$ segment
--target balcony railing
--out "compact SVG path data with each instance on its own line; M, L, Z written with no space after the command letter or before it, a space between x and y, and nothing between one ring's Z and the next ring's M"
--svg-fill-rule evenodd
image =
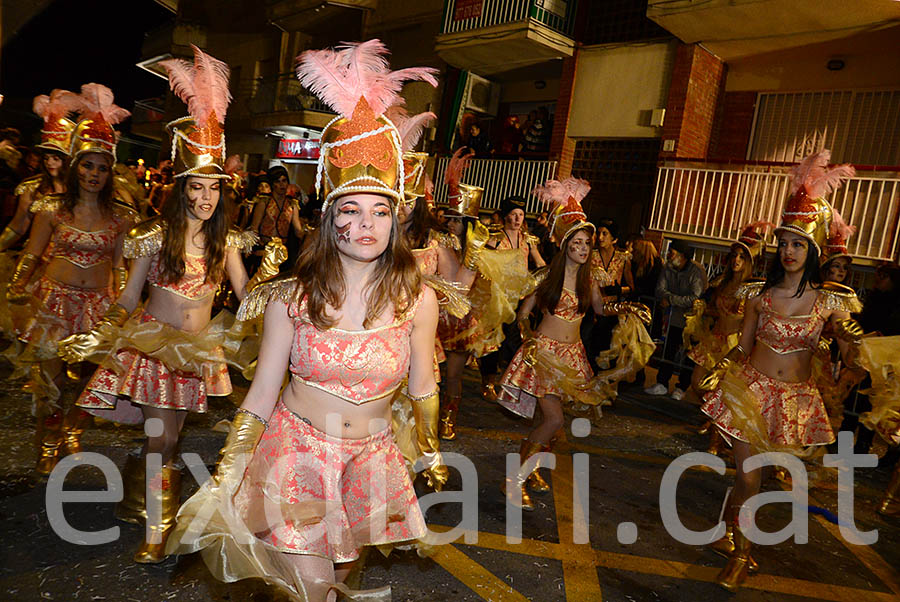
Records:
M283 112L292 112L309 110L326 113L334 113L331 109L300 84L294 73L283 73L273 77L259 78L254 82L248 103L249 111L254 115Z
M789 166L768 166L750 165L725 167L700 163L681 165L666 163L659 168L649 228L669 233L685 235L725 242L733 241L742 227L752 222L766 220L777 224L790 190ZM849 240L848 249L852 256L876 260L895 260L900 252L900 235L897 230L900 213L900 172L864 172L851 179L829 197L829 201L848 223L857 227L859 231Z
M492 159L473 159L464 174L463 181L467 184L483 187L484 191L481 203L482 210L497 210L502 199L512 195L519 195L527 199L526 213L533 214L542 210L537 199L530 194L533 189L547 180L556 177L557 161L500 160ZM439 157L435 169L435 201L439 206L447 203L447 189L444 176L450 157Z
M571 38L573 34L577 4L577 0L491 0L475 1L445 0L441 34L449 34L523 21L529 18L559 33Z

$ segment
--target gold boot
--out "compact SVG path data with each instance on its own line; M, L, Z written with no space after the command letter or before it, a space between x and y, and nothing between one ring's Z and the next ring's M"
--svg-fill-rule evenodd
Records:
M159 485L150 490L158 491L161 498L161 521L157 524L150 524L149 514L145 533L145 537L150 537L152 542L143 541L133 559L136 563L149 564L157 564L162 562L166 559L165 548L167 539L175 525L175 518L180 505L181 483L181 471L171 466L163 466L159 477Z
M488 377L487 380L482 379L482 385L481 394L484 400L491 402L496 402L499 397L498 385L496 381L498 377L494 376L492 377Z
M900 462L898 462L893 472L891 479L887 488L883 499L877 511L882 515L893 516L900 515Z
M85 429L90 427L93 422L93 416L80 408L73 405L67 413L63 422L63 435L62 456L80 453L82 450L80 438Z
M711 420L707 420L706 422L697 429L697 434L704 435L710 432L713 426L713 422Z
M538 466L529 475L526 480L528 487L533 491L540 493L544 493L550 490L550 485L541 477ZM540 445L537 451L542 452L549 452L552 447ZM539 444L530 444L534 446Z
M722 453L725 448L725 440L721 433L718 429L713 429L710 434L709 446L707 452L713 455L718 456Z
M40 454L35 469L38 474L46 476L52 472L59 460L59 450L62 443L62 422L63 418L60 409L43 419L43 426L40 447Z
M723 557L728 558L733 554L735 549L734 528L735 521L737 516L738 508L729 506L724 517L726 522L726 531L724 536L708 545L716 553ZM748 574L758 573L759 567L756 561L749 555L748 566Z
M124 491L122 500L116 504L114 514L117 519L128 523L144 525L146 519L145 492L146 488L145 481L145 459L141 454L128 453L122 474Z
M716 580L719 585L732 592L737 591L746 579L749 572L750 559L750 543L737 525L733 528L734 542L734 549L726 565L719 574Z
M454 440L457 436L455 429L459 406L461 401L461 396L451 396L447 395L445 405L441 409L439 425L439 437L444 440Z

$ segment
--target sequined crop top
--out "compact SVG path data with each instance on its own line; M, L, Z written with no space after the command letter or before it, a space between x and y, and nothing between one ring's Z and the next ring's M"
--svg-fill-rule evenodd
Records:
M566 288L562 288L560 297L556 307L552 315L560 319L570 322L575 322L581 320L585 313L579 311L579 306L577 294L573 291Z
M819 293L809 315L785 316L775 311L772 305L771 290L766 290L760 298L760 313L757 325L756 340L777 353L783 355L805 351L812 351L816 349L820 335L825 323L822 305L824 294Z
M412 306L391 324L359 331L351 331L335 328L320 330L305 318L306 299L289 304L288 314L294 321L295 329L290 356L290 371L294 379L357 405L385 397L400 387L409 370L410 354L410 336L416 311L424 293L424 288Z
M48 257L62 259L81 268L90 268L107 262L111 262L118 238L126 228L130 227L131 223L119 215L114 215L106 229L87 232L72 225L73 217L66 212L60 212L56 214L55 226L50 243L51 252Z
M218 287L218 283L206 280L206 262L205 257L185 253L185 272L181 279L174 283L167 282L163 277L163 272L161 262L161 254L158 253L152 257L147 277L147 281L151 286L162 289L184 298L194 301L202 300L214 294Z

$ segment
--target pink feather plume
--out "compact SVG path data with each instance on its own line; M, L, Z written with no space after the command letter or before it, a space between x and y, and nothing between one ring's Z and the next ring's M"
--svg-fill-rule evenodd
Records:
M191 45L194 52L194 62L178 59L169 59L160 63L168 72L171 90L186 104L191 115L198 124L206 124L210 115L214 112L219 123L224 123L229 103L232 98L229 86L229 68L227 64L206 54L195 45Z
M410 116L406 109L398 104L390 107L386 110L385 115L397 128L401 139L403 152L411 151L419 142L428 124L437 118L433 112L425 112L412 116Z
M112 91L107 87L103 85L95 83L90 83L82 85L80 97L82 105L80 109L82 116L89 117L97 115L101 115L104 120L111 125L116 125L132 114L129 111L114 104L114 96Z
M856 233L857 229L855 226L850 225L845 221L837 210L838 209L832 209L832 221L830 227L830 234L832 237L839 236L845 241L849 239L849 237Z
M580 203L590 191L590 185L586 180L570 177L562 181L553 180L549 180L542 186L537 186L532 192L548 209L552 209L554 206L567 203L569 198L573 198Z
M855 170L852 165L848 164L839 165L829 169L828 165L831 157L831 150L825 149L809 156L791 170L792 179L791 186L791 195L795 194L801 187L805 187L808 195L813 198L819 198L839 188L843 180L853 177Z
M80 112L83 108L83 100L79 95L66 90L54 89L50 95L41 95L34 98L33 105L33 109L35 113L46 121L63 117L72 112Z
M303 52L297 58L297 76L302 85L320 98L334 110L343 115L351 115L360 98L365 97L376 116L382 115L389 107L398 103L402 86L408 81L423 81L437 87L436 69L424 67L391 71L387 62L388 50L380 40L374 39L360 43L344 43L335 49L313 50Z
M455 194L461 181L462 175L467 167L472 156L474 156L474 152L466 147L462 147L455 152L448 163L445 174L445 179L450 195Z

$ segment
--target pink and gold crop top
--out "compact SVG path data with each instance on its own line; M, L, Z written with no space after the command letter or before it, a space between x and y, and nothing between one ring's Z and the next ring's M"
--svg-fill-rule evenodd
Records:
M387 396L399 388L409 371L410 353L410 336L416 311L424 293L425 287L409 310L391 324L366 330L352 331L335 328L320 330L305 318L306 299L289 304L288 314L294 320L295 330L290 356L290 371L294 379L357 405Z
M552 315L560 319L570 322L575 322L581 320L584 315L579 309L578 297L576 293L566 288L562 288L560 297L556 307Z
M772 305L771 290L766 290L760 298L760 313L757 325L756 340L775 352L782 355L806 351L815 351L825 322L822 305L824 294L820 292L815 300L810 315L785 316L775 311Z
M67 211L54 211L54 227L49 246L48 259L57 258L64 260L81 268L89 268L112 261L118 237L133 223L124 212L116 211L110 220L107 229L92 231L85 231L73 226L73 216Z
M163 273L160 254L158 253L152 257L147 277L147 281L151 286L162 289L179 296L194 301L198 301L206 298L214 294L218 287L218 283L206 280L206 262L205 257L185 253L185 272L181 279L174 283L169 283L163 277Z

